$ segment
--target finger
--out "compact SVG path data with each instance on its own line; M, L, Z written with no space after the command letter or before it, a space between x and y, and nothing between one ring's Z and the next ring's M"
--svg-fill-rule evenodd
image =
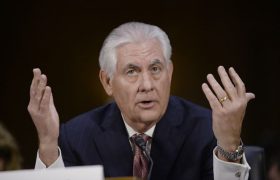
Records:
M231 67L229 70L229 73L237 90L237 94L242 97L244 97L246 92L245 84L243 82L239 76L234 69L234 68Z
M50 105L53 105L54 106L53 94L51 93L50 101Z
M223 98L224 97L228 95L226 93L220 85L216 80L212 74L208 74L207 77L207 79L214 92L218 98L219 99Z
M251 93L246 93L246 97L247 101L248 102L253 99L255 98L255 94Z
M37 89L35 93L35 97L36 103L40 104L45 90L47 82L47 78L46 75L42 74L40 78L40 81L39 81Z
M219 66L218 69L218 73L220 77L222 83L230 99L234 99L237 95L237 93L236 89L232 83L232 82L229 77L228 74L223 66Z
M50 105L49 103L50 107L51 112L52 111L56 111L53 98L53 94L51 92L50 97Z
M202 85L202 89L212 109L214 109L221 108L221 104L218 100L217 98L209 87L206 83L203 83Z
M40 105L40 111L44 112L48 111L50 106L48 105L50 105L51 95L51 88L48 86L47 85L44 91L44 92Z
M41 74L41 70L39 68L35 68L34 70L33 68L33 77L32 82L30 88L30 99L28 109L30 110L39 109L39 105L35 98L36 93L38 86L38 84L40 80Z
M33 77L32 82L30 88L30 97L33 97L35 94L35 92L37 88L40 78L41 74L41 70L39 68L35 68L34 70L33 68Z

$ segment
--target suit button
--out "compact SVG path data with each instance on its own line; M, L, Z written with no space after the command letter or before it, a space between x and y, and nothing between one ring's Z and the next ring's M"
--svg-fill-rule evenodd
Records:
M241 174L241 172L239 171L235 173L235 176L239 178L240 178Z

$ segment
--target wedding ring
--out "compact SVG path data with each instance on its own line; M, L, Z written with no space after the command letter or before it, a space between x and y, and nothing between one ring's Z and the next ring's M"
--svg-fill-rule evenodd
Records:
M222 103L228 99L227 95L226 97L225 95L224 97L219 99L219 102Z

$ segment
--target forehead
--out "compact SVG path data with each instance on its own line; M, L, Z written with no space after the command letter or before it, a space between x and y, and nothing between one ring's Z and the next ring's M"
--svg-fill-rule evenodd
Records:
M160 44L158 40L154 39L150 40L149 40L141 42L131 43L127 43L122 45L117 48L117 59L118 63L125 63L121 61L123 61L128 62L126 61L139 60L151 60L158 59L162 61L164 60L163 52Z

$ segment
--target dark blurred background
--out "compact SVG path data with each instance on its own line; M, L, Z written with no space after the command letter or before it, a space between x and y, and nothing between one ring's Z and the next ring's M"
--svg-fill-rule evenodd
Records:
M280 36L279 5L278 0L270 1L195 1L173 0L149 1L91 1L87 0L37 1L10 1L7 6L2 6L4 14L2 29L8 31L2 34L4 46L1 59L0 84L0 107L1 121L14 136L18 142L24 161L24 168L34 168L37 146L37 139L36 130L27 111L27 106L29 99L29 88L32 78L32 68L39 67L48 76L49 84L53 90L55 103L62 123L77 115L101 105L108 99L98 79L98 55L104 39L113 28L125 22L132 21L139 21L157 25L167 32L171 41L173 48L174 73L172 87L172 94L186 98L205 107L210 107L201 89L201 84L206 81L206 76L209 72L217 75L216 70L219 65L223 65L227 68L234 66L246 84L247 90L256 93L256 99L249 103L243 127L242 136L244 144L266 146L271 137L278 139L280 126L279 89Z

